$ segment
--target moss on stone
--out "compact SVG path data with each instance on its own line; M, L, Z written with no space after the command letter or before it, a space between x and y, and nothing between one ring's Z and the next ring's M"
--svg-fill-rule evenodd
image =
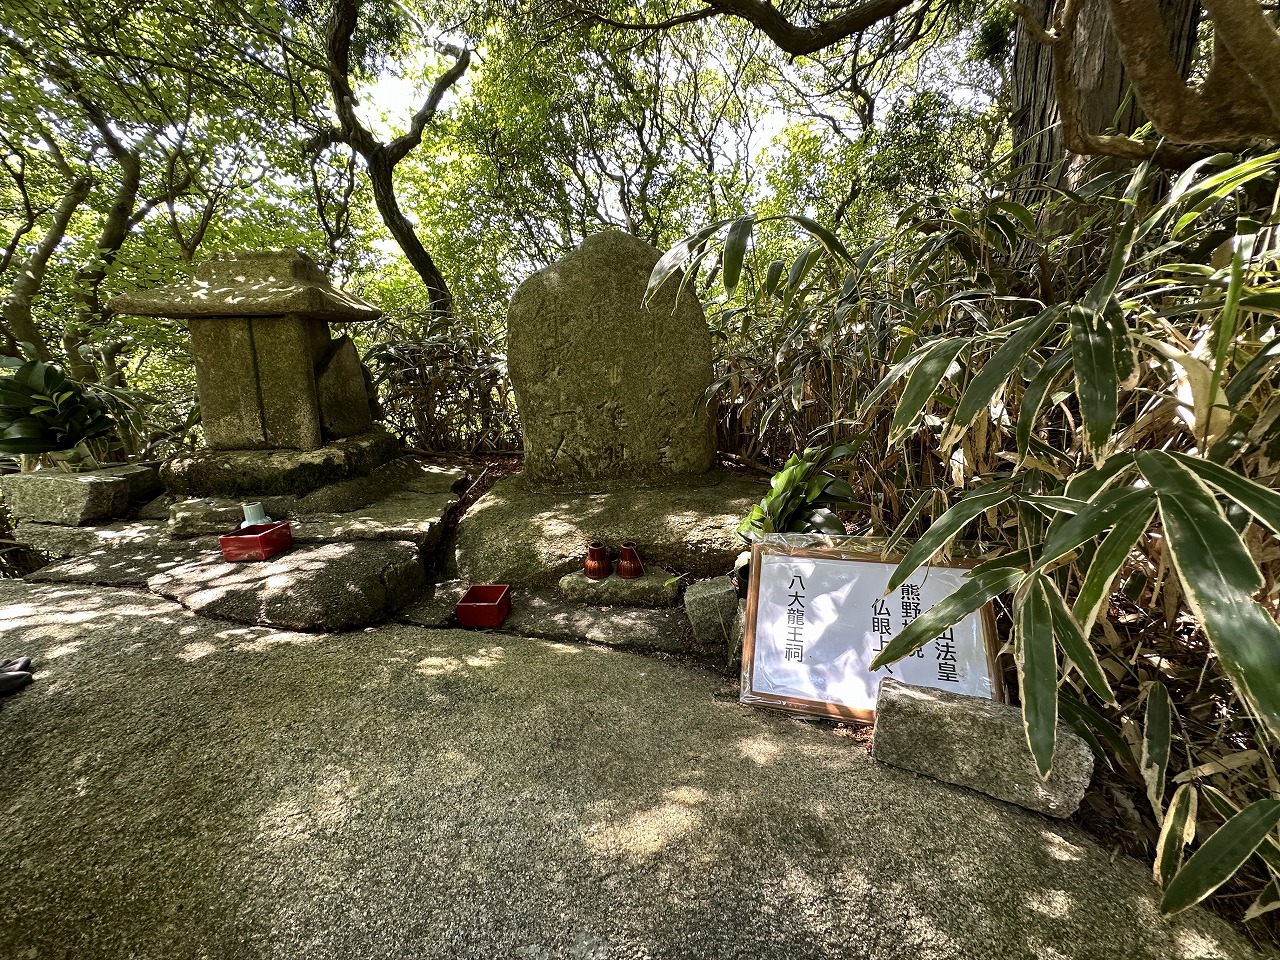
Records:
M643 562L701 578L727 573L743 546L734 529L765 488L764 484L729 474L718 485L703 487L664 487L589 493L540 488L521 475L501 481L473 505L459 527L455 549L459 575L473 582L491 582L550 587L582 564L587 542L598 540L615 546L626 540L635 540Z

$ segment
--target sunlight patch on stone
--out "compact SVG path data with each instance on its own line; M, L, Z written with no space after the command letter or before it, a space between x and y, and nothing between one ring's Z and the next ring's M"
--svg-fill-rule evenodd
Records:
M218 652L218 647L211 643L206 641L202 641L186 644L181 651L177 654L178 658L186 662L194 662L204 657Z
M1083 852L1081 848L1069 842L1059 835L1048 830L1043 830L1041 836L1045 842L1048 853L1055 859L1065 862L1074 862L1083 859Z
M692 834L702 821L702 815L694 808L708 799L708 795L699 788L683 786L663 793L665 802L635 814L622 823L617 825L595 824L586 828L584 840L589 849L601 856L624 856L635 861L643 861L659 853L674 841L684 838Z
M1046 889L1027 893L1025 900L1028 909L1052 918L1061 919L1069 916L1072 904L1071 897L1065 891L1058 889Z
M772 763L780 751L779 747L764 735L741 739L735 744L743 757L761 766Z

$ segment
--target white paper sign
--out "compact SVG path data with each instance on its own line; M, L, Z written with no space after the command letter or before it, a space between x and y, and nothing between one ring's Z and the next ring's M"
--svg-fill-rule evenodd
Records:
M873 711L879 679L888 676L905 682L977 696L994 696L981 613L974 613L903 660L873 672L869 664L899 631L965 583L966 569L923 566L900 589L884 594L896 563L760 553L760 570L753 645L749 662L744 661L742 702L753 702L753 697L783 698L817 705L830 704L858 711Z

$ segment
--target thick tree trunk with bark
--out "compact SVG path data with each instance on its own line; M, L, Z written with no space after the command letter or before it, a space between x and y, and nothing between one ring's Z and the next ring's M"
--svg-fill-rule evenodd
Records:
M33 345L39 358L44 361L52 361L52 353L34 321L33 310L35 299L43 283L49 261L65 236L72 217L89 195L94 181L88 177L82 177L72 184L56 209L50 226L28 259L17 267L14 281L2 304L6 352L19 356L18 343L25 342Z
M1047 186L1075 186L1081 163L1068 163L1054 176L1052 167L1067 155L1055 86L1052 48L1038 41L1022 18L1018 19L1013 68L1014 101L1012 122L1016 167L1026 167L1018 176L1020 200L1025 201ZM1147 120L1130 91L1130 82L1112 24L1111 10L1107 0L1084 0L1077 28L1074 53L1086 129L1094 133L1113 128L1124 134L1131 134ZM1200 0L1160 0L1170 55L1184 79L1190 71L1200 13ZM1064 0L1025 0L1025 5L1034 20L1042 26L1049 25Z

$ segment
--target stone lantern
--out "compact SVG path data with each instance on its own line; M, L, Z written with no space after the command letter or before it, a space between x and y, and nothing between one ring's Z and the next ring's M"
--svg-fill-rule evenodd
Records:
M373 423L363 369L350 337L331 339L328 323L375 321L382 312L356 296L334 288L317 265L299 250L224 253L198 266L194 281L115 296L110 305L117 314L187 320L207 447L217 450L317 449L327 442L371 431Z

